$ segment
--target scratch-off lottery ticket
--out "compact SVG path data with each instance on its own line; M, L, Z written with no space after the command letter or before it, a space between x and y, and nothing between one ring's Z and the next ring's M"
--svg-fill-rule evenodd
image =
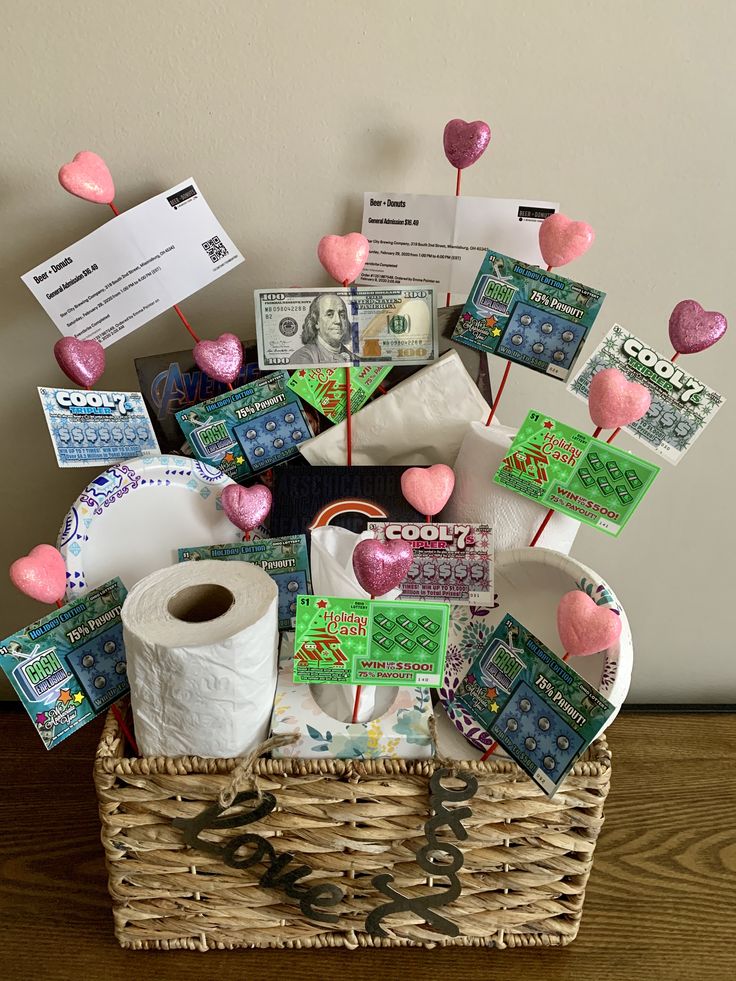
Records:
M615 708L567 663L559 658L512 616L507 614L503 617L482 651L473 662L458 688L451 706L461 707L509 753L529 776L549 795L553 794L583 751L589 746Z
M298 396L286 387L287 372L272 373L249 384L176 413L176 417L185 437L200 460L219 469L237 482L296 456L300 445L313 435Z
M647 386L652 396L651 406L643 418L623 428L673 465L678 463L725 401L724 397L700 381L676 364L619 325L614 325L568 386L569 391L587 402L592 377L600 370L615 368L622 372L629 380Z
M492 605L494 600L493 583L493 535L490 525L433 522L429 523L371 522L368 527L378 540L385 541L403 540L412 544L414 558L406 578L401 586L401 600L432 599L460 605Z
M359 367L349 368L316 367L299 369L293 373L288 382L288 387L335 424L342 422L347 416L347 397L346 372L349 372L351 389L351 414L355 414L364 405L391 370L391 365L381 366L364 365Z

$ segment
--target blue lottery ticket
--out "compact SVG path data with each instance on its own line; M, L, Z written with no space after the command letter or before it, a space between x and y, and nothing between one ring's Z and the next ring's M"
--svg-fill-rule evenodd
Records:
M59 467L106 466L139 456L158 455L160 451L142 395L136 392L96 391L38 387L39 394Z
M599 371L611 368L619 370L631 381L645 386L651 394L651 406L642 418L623 428L673 465L677 464L725 401L724 397L682 368L621 326L616 323L569 384L568 390L587 402L592 378Z
M198 458L203 462L219 469L236 482L243 482L253 475L283 462L297 455L301 444L312 437L312 431L299 397L287 387L288 373L279 370L239 388L176 413L181 430Z
M401 586L400 600L440 600L459 605L493 606L494 600L493 559L494 555L492 527L484 524L466 524L439 522L423 523L390 522L369 522L368 529L381 541L403 540L412 544L414 559L406 578Z
M178 550L178 562L205 559L247 561L258 565L271 576L279 588L278 617L280 630L294 630L296 625L296 597L301 594L311 594L312 589L306 539L303 534L285 537L230 544L182 548Z
M68 603L15 633L0 644L0 664L13 686L47 749L51 749L102 712L128 692L127 667L120 614L127 591L119 578L115 578L84 596Z

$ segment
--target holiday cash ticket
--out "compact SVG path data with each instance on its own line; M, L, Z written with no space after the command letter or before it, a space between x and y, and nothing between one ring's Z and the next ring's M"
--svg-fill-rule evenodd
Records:
M443 679L449 621L450 604L337 598L317 596L300 596L297 601L294 665L294 681L298 683L389 685L439 687Z
M572 427L532 410L520 428L494 479L496 483L551 509L567 514L616 538L630 518L659 471L658 467L630 453L625 452Z
M418 599L439 600L461 605L492 606L494 601L493 580L493 539L491 526L481 524L473 525L445 522L420 523L370 522L368 528L379 541L409 541L413 548L413 561L406 578L401 585L401 600Z

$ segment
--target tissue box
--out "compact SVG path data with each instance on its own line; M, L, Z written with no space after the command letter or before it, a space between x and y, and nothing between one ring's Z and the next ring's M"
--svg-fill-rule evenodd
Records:
M109 714L99 743L94 770L114 914L115 934L121 946L134 949L197 950L266 947L299 948L389 946L555 947L569 944L577 934L611 772L610 756L604 737L597 740L575 766L557 794L550 800L509 760L492 757L487 762L463 761L451 765L478 781L472 799L462 801L473 813L462 821L468 837L461 840L446 826L436 829L435 838L462 853L459 895L439 911L458 930L454 936L435 931L414 911L394 913L382 922L388 936L378 937L366 930L366 917L389 900L375 886L376 877L388 873L400 895L428 895L442 888L444 877L435 875L434 884L420 863L430 812L430 780L443 763L437 760L257 759L245 785L274 796L276 808L245 829L272 847L277 857L294 856L282 874L301 864L313 869L304 885L336 884L344 896L331 910L337 918L330 924L306 916L280 883L260 884L269 863L235 869L220 857L222 847L243 833L240 827L209 828L206 834L216 853L189 848L174 819L191 819L215 802L244 761L185 757L125 758L121 732Z
M375 690L376 700L386 698L389 703L384 711L371 721L354 723L340 721L319 706L309 685L294 683L293 640L281 657L271 727L271 736L298 732L298 742L273 749L273 757L372 759L379 758L402 759L427 759L433 754L430 730L432 707L429 689L409 687L381 687ZM344 691L351 692L351 686L322 685L322 693L332 706ZM349 719L352 705L344 707Z

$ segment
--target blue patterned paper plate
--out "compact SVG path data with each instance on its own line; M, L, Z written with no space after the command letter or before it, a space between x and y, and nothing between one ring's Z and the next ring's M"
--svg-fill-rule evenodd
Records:
M571 557L549 549L535 547L496 552L494 572L495 600L492 608L453 606L444 678L439 697L448 717L457 730L478 749L487 749L494 739L453 701L460 682L503 615L510 613L559 656L563 655L556 626L556 612L559 601L566 592L578 588L587 591L598 604L610 606L622 617L622 632L618 643L604 652L584 657L573 657L571 666L618 708L628 694L633 664L633 646L630 627L624 610L611 589L596 573ZM616 717L615 712L606 725Z
M173 455L137 458L110 467L93 480L80 495L66 515L58 539L58 545L67 566L67 600L84 593L118 575L129 590L142 577L160 568L176 563L178 547L228 543L242 540L242 535L223 513L220 500L222 489L233 482L221 472L190 458Z

